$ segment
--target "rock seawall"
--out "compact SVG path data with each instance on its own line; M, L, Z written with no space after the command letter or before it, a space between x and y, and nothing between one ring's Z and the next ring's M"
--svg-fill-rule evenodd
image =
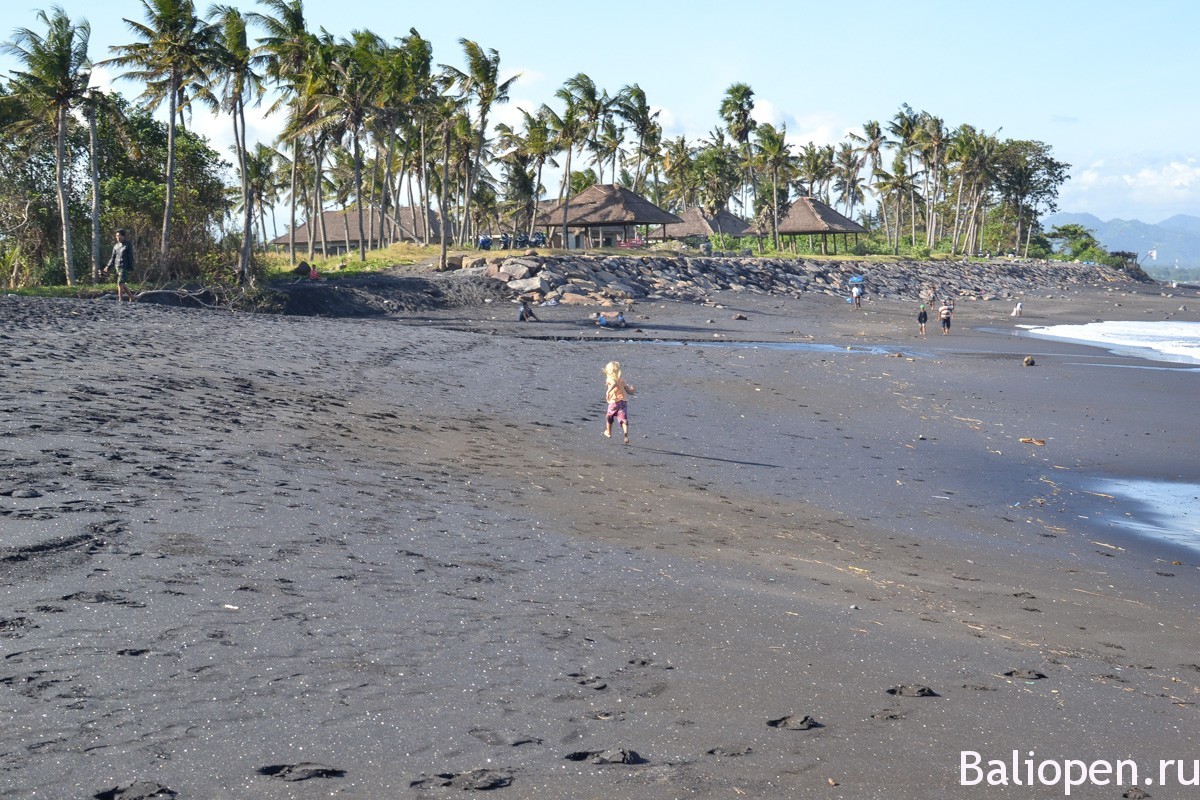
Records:
M1119 282L1152 282L1147 276L1100 265L1034 261L911 261L877 262L717 257L580 255L558 256L530 255L464 259L464 269L502 281L512 293L536 300L555 300L561 303L604 304L641 299L666 298L701 302L714 290L789 296L817 293L846 296L850 277L862 275L869 295L888 299L917 300L938 296L992 300L1017 298L1035 291L1049 291L1075 285L1097 285Z

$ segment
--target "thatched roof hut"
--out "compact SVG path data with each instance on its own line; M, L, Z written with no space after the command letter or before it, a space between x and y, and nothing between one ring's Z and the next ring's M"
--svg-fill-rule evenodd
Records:
M639 225L665 225L681 222L680 218L660 208L644 198L621 186L596 184L570 198L567 211L567 228L583 228L588 239L593 229L600 229L600 244L605 244L604 229L621 229L627 240L629 228ZM539 224L551 230L562 226L563 204L557 202L551 208L539 213Z
M378 209L363 210L363 222L367 229L365 233L360 230L357 208L324 211L322 215L326 249L331 255L356 250L361 240L366 239L366 246L373 249L382 246L383 241L400 241L423 242L427 225L429 229L430 241L440 241L440 218L436 211L428 211L428 221L423 220L419 209L407 206L390 209L386 225ZM321 240L320 222L314 218L311 225L304 223L297 225L294 232L294 239L297 247L307 248L311 237L319 248ZM268 242L272 247L285 248L289 246L289 234L285 233Z
M787 213L778 223L778 234L783 235L821 235L822 243L822 253L827 253L827 236L833 233L836 253L836 234L842 234L845 240L847 234L854 234L856 241L858 233L868 233L866 228L841 214L826 204L811 197L800 197L793 201ZM766 234L770 231L757 230L756 233Z
M713 235L729 235L739 237L751 234L751 225L723 208L714 215L709 214L699 207L691 207L678 214L682 222L665 225L662 230L662 238L672 239L699 238L707 238Z

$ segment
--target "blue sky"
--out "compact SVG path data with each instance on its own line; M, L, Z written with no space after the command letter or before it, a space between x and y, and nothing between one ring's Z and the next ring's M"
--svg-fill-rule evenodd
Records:
M904 103L942 118L951 129L964 122L1007 138L1040 140L1052 146L1055 157L1072 165L1071 178L1060 191L1060 210L1155 223L1178 213L1200 215L1200 109L1194 84L1200 65L1195 31L1200 30L1200 4L1186 0L1127 2L1059 0L986 2L875 0L842 4L804 0L653 2L617 0L594 4L470 0L410 3L372 0L304 0L310 27L346 37L354 29L369 29L391 41L414 28L433 43L435 62L463 67L460 37L499 51L503 73L521 73L496 121L516 122L519 107L534 109L576 72L584 72L610 93L637 82L659 113L667 136L702 137L721 123L717 111L724 91L733 82L749 83L756 95L756 118L787 127L791 142L837 143L868 120L888 121ZM92 59L107 58L109 46L133 41L122 18L143 20L142 0L59 0L69 16L92 23ZM37 27L36 12L50 3L7 0L4 39L17 27ZM194 126L223 151L231 139L227 120L202 119L198 113ZM267 142L277 133L277 120L257 119L251 132ZM141 90L135 83L119 81L114 86L131 98ZM262 10L254 0L226 0L244 11ZM4 55L0 67L6 73L14 64Z

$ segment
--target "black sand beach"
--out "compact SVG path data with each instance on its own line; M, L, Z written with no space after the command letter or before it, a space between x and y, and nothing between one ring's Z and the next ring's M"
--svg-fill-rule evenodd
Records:
M1200 319L1182 300L1145 285L1078 289L1024 298L1025 317L1009 318L1009 303L959 301L952 335L917 337L912 304L870 300L859 314L833 298L720 293L713 305L639 301L624 332L596 330L580 307L537 308L541 323L520 325L507 301L447 310L412 309L377 319L294 318L84 301L1 299L0 638L0 798L428 798L482 791L517 798L930 798L1063 796L1063 787L960 787L960 751L997 759L1137 761L1140 785L1081 785L1072 798L1182 797L1196 788L1159 784L1159 760L1198 757L1200 553L1131 530L1146 508L1095 488L1102 478L1200 483L1197 371L1014 334L1016 327L1107 319ZM639 391L631 403L632 445L602 438L602 365L617 358Z

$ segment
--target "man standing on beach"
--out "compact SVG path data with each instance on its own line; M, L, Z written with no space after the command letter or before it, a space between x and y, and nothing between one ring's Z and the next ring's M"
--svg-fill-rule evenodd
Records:
M118 293L118 303L121 302L123 294L128 294L129 302L134 302L133 292L127 288L126 281L134 266L132 244L126 240L126 232L123 228L116 231L116 239L110 260L103 271L106 276L110 270L115 268Z
M948 299L941 305L938 312L943 335L948 335L951 327L951 320L953 312L953 307Z

